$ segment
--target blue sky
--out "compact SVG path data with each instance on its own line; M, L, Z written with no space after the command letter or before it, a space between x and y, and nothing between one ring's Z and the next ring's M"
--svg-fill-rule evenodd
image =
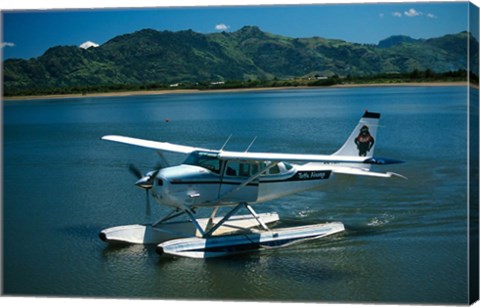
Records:
M146 28L175 31L191 29L201 33L211 33L219 31L235 31L246 25L255 25L268 32L293 37L311 37L316 36L346 40L352 42L375 44L392 35L408 35L415 38L429 38L466 31L468 27L467 20L468 4L464 2L438 2L434 3L422 2L410 2L412 3L354 4L274 5L261 6L207 7L116 9L52 10L42 11L3 11L3 32L2 49L4 58L25 58L38 57L51 47L59 45L79 45L87 41L91 41L101 45L117 35L129 33Z

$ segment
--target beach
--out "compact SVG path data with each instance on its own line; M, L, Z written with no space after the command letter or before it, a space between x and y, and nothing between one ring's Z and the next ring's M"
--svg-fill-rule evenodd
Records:
M224 89L211 89L207 90L189 89L148 90L136 91L107 92L103 93L73 94L45 95L19 96L2 97L2 101L32 100L49 99L81 98L90 97L119 97L132 96L155 95L180 94L194 94L220 92L218 93L239 92L266 91L273 90L313 89L343 88L362 87L385 87L426 86L430 87L447 86L468 86L470 83L462 81L463 82L422 82L400 83L383 83L361 84L341 84L329 86L299 86L277 87L244 88ZM478 85L471 85L478 89Z

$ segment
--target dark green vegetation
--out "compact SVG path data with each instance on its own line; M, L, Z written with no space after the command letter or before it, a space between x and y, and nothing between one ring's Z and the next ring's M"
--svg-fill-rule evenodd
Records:
M116 37L97 48L82 49L74 46L59 46L48 49L42 56L28 60L20 59L11 59L4 61L4 96L21 95L108 92L114 91L187 88L207 89L212 88L239 88L273 86L328 85L343 83L442 81L465 81L467 77L468 62L467 53L469 39L472 47L479 43L466 32L423 40L418 40L403 36L394 36L382 41L377 45L367 45L317 37L309 38L291 38L263 32L257 27L247 26L235 32L226 32L210 34L202 34L191 31L172 32L147 29ZM470 57L478 61L478 48ZM478 81L478 70L473 76Z

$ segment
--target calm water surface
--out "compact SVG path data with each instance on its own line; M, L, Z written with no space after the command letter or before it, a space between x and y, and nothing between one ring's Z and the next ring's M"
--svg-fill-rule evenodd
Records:
M204 93L200 94L68 99L8 102L3 105L4 125L3 178L4 292L8 295L256 300L269 301L467 303L467 139L467 87L462 87L372 88L287 90L240 93ZM153 247L138 246L112 247L97 239L99 231L112 226L149 222L167 210L155 205L151 217L146 216L143 192L133 186L135 180L127 170L127 163L133 163L146 172L157 163L156 153L150 150L115 144L99 140L102 135L115 134L210 148L220 148L229 135L234 134L226 149L243 151L254 137L259 137L250 151L265 151L331 154L343 144L365 109L382 113L381 126L377 140L376 155L405 160L407 164L378 167L378 171L394 171L407 176L409 180L391 179L337 177L321 190L304 193L256 207L258 212L277 211L281 217L281 227L329 221L342 221L347 229L343 234L281 249L208 260L158 257ZM168 155L170 162L181 162L182 156Z

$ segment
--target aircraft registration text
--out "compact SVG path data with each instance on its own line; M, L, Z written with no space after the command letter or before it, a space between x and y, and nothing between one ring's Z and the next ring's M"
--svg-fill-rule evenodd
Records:
M330 175L331 171L300 171L291 179L296 180L311 180L328 179Z

